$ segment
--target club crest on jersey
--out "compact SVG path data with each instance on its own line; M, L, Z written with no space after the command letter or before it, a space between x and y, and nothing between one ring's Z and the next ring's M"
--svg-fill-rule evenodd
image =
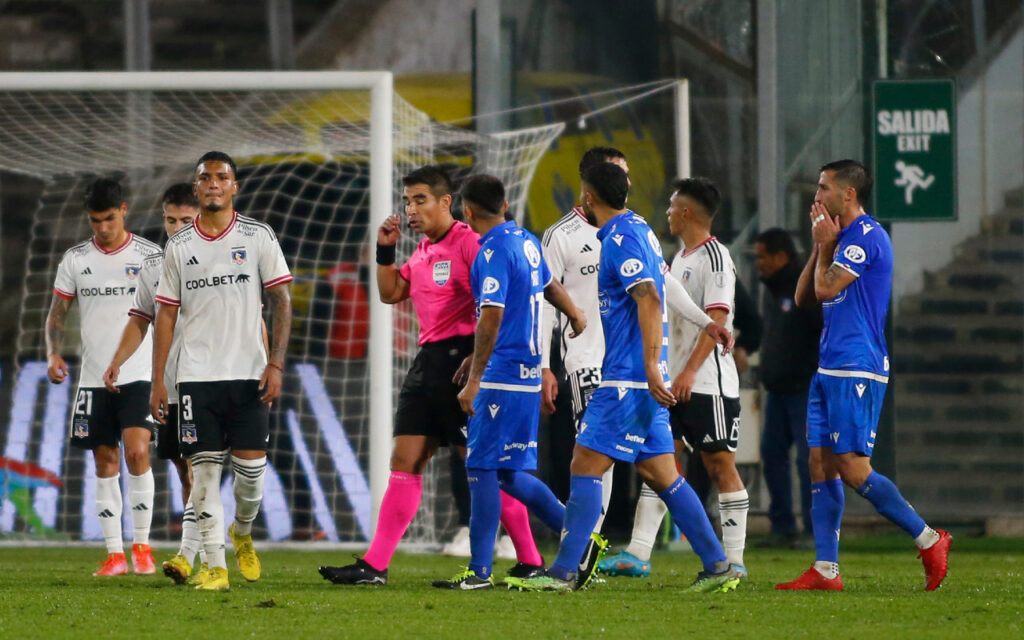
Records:
M180 439L183 444L194 444L197 440L197 432L194 424L182 424L180 430Z
M232 248L231 253L231 259L234 264L239 265L245 264L247 261L247 252L245 248Z
M73 427L73 437L78 438L88 438L89 434L88 421L80 420L75 420Z
M781 302L781 309L785 314L791 311L793 307L793 298L783 298Z
M688 267L683 271L682 278L682 283L688 283L692 274L692 268Z
M446 260L434 263L433 268L433 280L437 286L444 286L449 281L451 274L452 260Z
M610 309L610 301L609 297L606 292L600 290L598 296L599 306L599 310L602 315L607 314Z
M128 279L133 280L138 278L140 272L141 266L138 264L126 264L125 267L125 275Z

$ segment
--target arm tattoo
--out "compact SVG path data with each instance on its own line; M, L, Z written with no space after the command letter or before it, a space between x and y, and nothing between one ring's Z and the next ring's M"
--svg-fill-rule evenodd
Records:
M835 283L839 279L843 272L842 268L837 265L833 262L827 269L824 274L825 281L830 285Z
M292 312L288 283L273 287L267 291L272 314L272 341L269 359L284 363L291 328Z
M649 281L644 281L633 286L629 291L629 293L634 300L639 301L639 299L643 298L649 295L656 297L659 297L653 283Z
M47 355L59 354L61 348L64 335L64 328L66 316L70 308L71 301L55 295L52 302L47 318L45 335L47 351Z

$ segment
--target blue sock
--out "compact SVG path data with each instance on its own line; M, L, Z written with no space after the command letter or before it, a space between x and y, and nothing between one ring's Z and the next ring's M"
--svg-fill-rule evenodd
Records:
M561 542L558 555L549 570L552 576L565 580L571 579L576 573L602 508L602 477L596 476L572 475L570 485L570 496L565 509L565 524L566 534Z
M471 503L469 525L470 529L471 559L469 567L478 577L487 578L491 575L494 546L500 518L500 495L496 470L471 469L467 468L467 476L470 492Z
M900 493L894 483L886 477L873 470L863 485L857 489L857 493L871 502L878 512L896 524L911 536L915 538L923 532L927 525Z
M508 469L498 470L498 477L500 488L527 506L528 510L552 530L560 534L565 520L566 507L560 503L548 486L539 479L527 472Z
M726 556L711 524L702 503L690 485L681 477L677 477L676 481L666 489L657 494L667 506L673 521L684 534L703 563L705 571L714 571L716 563L726 560Z
M838 563L839 534L845 501L841 479L835 479L812 484L811 488L812 500L811 515L816 552L816 560L821 561Z

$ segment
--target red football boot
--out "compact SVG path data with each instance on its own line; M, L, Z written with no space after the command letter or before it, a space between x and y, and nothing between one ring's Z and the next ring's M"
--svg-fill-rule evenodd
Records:
M948 556L953 537L945 530L936 530L940 537L938 541L929 548L920 550L918 555L923 561L926 577L925 591L935 591L941 584L948 572Z
M109 553L105 561L102 565L100 569L93 573L94 576L116 576L128 574L128 567L125 555L124 553Z
M780 590L812 590L843 591L843 584L841 578L838 574L834 579L828 579L823 575L813 566L803 573L800 577L793 581L775 585L775 589Z
M155 564L150 545L146 544L132 544L132 560L133 570L135 574L140 574L147 575L155 573Z

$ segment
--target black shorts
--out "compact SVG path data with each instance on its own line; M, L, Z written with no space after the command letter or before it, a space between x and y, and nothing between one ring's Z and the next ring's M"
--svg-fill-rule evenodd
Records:
M144 380L119 386L119 393L111 393L104 387L90 388L82 387L78 389L74 399L70 433L72 446L81 449L92 450L99 446L118 446L121 439L121 431L126 428L139 427L153 431L153 424L149 418L149 406L150 384Z
M573 414L574 423L578 436L581 419L593 393L601 384L601 368L587 368L568 373L567 377L570 384L571 394L571 403Z
M158 459L165 460L176 460L182 457L179 445L179 436L178 429L180 408L178 404L170 404L165 419L165 424L157 425L157 438L156 451Z
M399 395L393 436L412 435L438 438L441 445L466 446L467 415L462 411L457 398L461 388L453 383L452 379L461 363L473 350L474 336L459 336L423 345L416 357L406 377Z
M254 450L267 451L269 438L269 406L260 401L259 380L233 380L229 381L179 382L179 410L178 441L182 455L191 455L198 452L232 450Z
M728 451L735 452L737 447L740 423L740 406L739 399L720 396L693 393L689 402L678 404L670 408L670 421L674 438L683 441L696 451L713 452Z

